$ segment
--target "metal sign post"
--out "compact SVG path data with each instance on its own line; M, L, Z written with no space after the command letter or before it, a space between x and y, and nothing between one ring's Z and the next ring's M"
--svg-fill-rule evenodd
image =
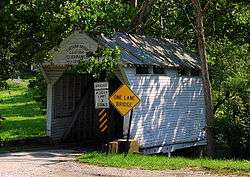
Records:
M126 85L121 85L109 98L109 100L112 104L122 116L123 116L127 115L130 111L129 122L129 126L127 135L126 146L126 151L125 156L128 154L130 145L129 143L131 127L132 120L133 114L133 108L137 105L139 104L140 100L136 94Z
M107 133L109 125L108 115L108 111L107 108L109 108L109 99L108 101L109 95L109 83L107 82L96 82L94 83L95 97L95 109L97 109L98 125L100 139L102 142L106 142L107 138Z
M130 113L129 122L129 126L127 136L127 144L126 142L127 148L126 146L127 150L126 148L126 154L124 155L127 155L129 151L129 146L130 148L129 143L130 136L131 126L133 114L133 108Z

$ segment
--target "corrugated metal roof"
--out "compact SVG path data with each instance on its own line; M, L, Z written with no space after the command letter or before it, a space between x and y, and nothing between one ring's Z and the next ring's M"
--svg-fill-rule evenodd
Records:
M112 48L117 47L121 49L121 60L123 64L146 65L165 66L172 67L183 67L192 69L196 69L200 68L200 64L198 58L193 54L189 52L179 43L173 40L167 39L162 39L131 34L123 33L117 33L111 38L107 38L103 35L98 37L98 41L102 44L107 47L111 47Z

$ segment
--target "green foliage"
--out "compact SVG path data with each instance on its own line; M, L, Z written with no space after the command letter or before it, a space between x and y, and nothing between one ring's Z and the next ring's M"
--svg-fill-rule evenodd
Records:
M2 121L6 119L3 117L1 116L3 115L0 115L0 127L1 129ZM1 137L0 139L1 141Z
M47 100L47 84L44 78L44 77L41 72L37 72L35 78L29 81L28 87L32 94L33 99L37 102L39 103L39 105L44 112L45 112Z
M75 29L81 29L93 36L102 33L109 35L116 31L128 31L131 27L131 21L137 13L136 10L123 0L89 0L55 1L44 0L24 1L17 0L0 2L0 88L8 86L5 81L9 78L14 77L21 71L31 64L41 63L48 58L48 51L56 46ZM249 149L249 143L241 143L249 139L249 135L243 129L248 126L249 100L249 66L250 36L249 38L250 24L250 4L243 0L238 1L234 0L213 0L211 3L206 14L204 26L207 39L210 70L210 74L212 81L216 121L216 127L221 131L215 131L221 146L227 146L230 154L234 148L242 149ZM160 37L173 38L181 42L195 52L196 45L194 9L190 0L167 1L163 0L155 0L152 10L144 27L145 34ZM78 66L74 67L70 72L83 73L92 73L95 77L100 78L105 73L110 77L112 70L116 68L118 61L116 57L119 53L118 51L110 51L103 49L98 52L89 56L90 60L87 61L83 59ZM45 85L40 76L35 80L30 82L30 87L36 100L40 100L45 104ZM228 136L236 133L239 141L234 140ZM203 4L207 1L200 0ZM234 126L239 131L234 130Z
M103 33L109 36L112 32L119 31L126 31L130 26L131 20L137 11L127 3L122 0L84 0L62 1L37 0L28 2L17 0L1 3L0 10L0 72L0 82L14 76L19 71L21 71L31 64L38 64L49 58L48 51L56 46L73 31L79 28L93 35Z
M239 45L232 42L226 38L227 39L214 40L210 40L208 46L209 60L211 68L212 85L215 91L222 92L227 93L225 92L237 93L242 92L250 88L249 73L250 64L250 60L249 51L250 44Z
M216 114L215 129L216 134L217 138L218 150L221 150L219 156L223 157L246 158L250 159L250 132L249 103L249 98L243 98L240 96L234 96L226 101L218 110Z
M121 0L74 0L76 1L67 2L64 8L66 13L70 20L70 23L81 28L83 30L90 33L95 34L105 33L106 35L111 34L115 31L127 31L131 24L131 20L136 13L136 10L129 4Z
M249 101L238 101L241 100L249 100L249 92L250 84L249 77L250 59L249 55L250 49L250 40L249 36L250 24L250 4L243 1L225 0L216 0L211 2L206 13L204 25L207 41L207 45L209 60L210 75L213 91L213 98L215 111L216 136L220 146L227 147L227 153L235 157L244 155L231 152L234 148L243 150L250 149L249 144L249 138L245 140L250 135L244 130L240 125L249 126ZM150 17L145 25L146 34L170 38L174 38L180 41L194 51L196 47L195 24L194 12L191 1L184 0L170 1L157 0L154 4ZM227 135L233 135L239 139L237 141ZM237 132L232 127L242 130ZM200 2L205 4L205 1ZM237 121L241 123L236 124ZM239 143L243 141L244 139L244 143Z
M176 1L172 1L156 0L153 7L150 17L145 25L145 30L146 34L156 36L160 36L168 38L175 39L182 42L186 46L191 48L195 48L195 44L196 40L194 26L193 27L194 19L193 10L191 1L181 0Z
M192 1L188 0L166 1L162 0L156 0L153 7L151 12L150 17L145 25L145 30L144 30L147 35L160 36L168 38L173 38L180 41L188 47L194 49L198 46L196 45L195 18L194 11ZM211 38L217 40L227 38L231 41L240 45L243 45L247 43L250 44L249 32L250 28L250 4L239 1L231 0L212 0L210 4L204 20L204 25L206 37L210 39ZM201 1L203 5L206 1Z
M208 38L208 49L210 66L211 70L210 73L213 89L215 120L215 132L219 153L217 153L221 156L244 158L250 158L250 135L249 100L249 92L250 84L249 77L250 59L249 55L250 43L250 38L246 37L250 28L250 5L242 3L232 3L224 1L215 1L216 8L209 11L207 22L207 33L211 35Z
M137 11L128 4L121 0L116 1L112 0L109 1L105 0L91 0L57 1L39 0L27 2L18 1L4 3L0 12L0 21L1 19L0 33L0 88L6 86L4 84L7 79L11 77L15 77L17 73L22 71L31 64L39 64L49 58L48 51L56 46L74 30L79 28L93 35L102 33L109 35L115 31L126 31L130 26L131 20ZM34 95L34 99L39 101L44 109L45 105L46 99L46 90L44 81L40 73L35 80L31 81L29 87ZM87 72L91 72L98 76L97 71L106 67L112 69L112 67L116 66L107 59L107 51L102 54L104 58L100 63L100 60L96 60L92 57L88 64L93 67L89 68ZM82 67L88 63L81 62ZM109 76L109 69L107 69L108 74ZM116 55L115 52L111 55Z
M231 41L235 43L240 45L244 45L246 43L250 44L250 38L248 37L250 26L250 4L232 0L215 0L217 1L212 1L212 3L210 6L207 16L205 25L206 31L207 36L210 37L210 36L216 39L227 38Z
M128 156L124 157L124 154L109 154L94 152L85 153L79 157L79 161L84 163L88 163L96 165L107 166L119 167L128 168L137 168L151 170L170 170L168 169L174 170L181 169L206 170L217 173L222 174L222 173L227 174L242 174L250 172L250 162L245 160L246 161L226 160L219 160L201 159L203 158L196 159L192 159L180 157L173 157L169 158L165 156L156 155L148 156L137 154L128 154Z
M213 87L213 94L215 102L214 110L215 114L215 132L217 139L217 143L220 150L224 148L223 152L219 154L230 157L250 158L250 128L249 107L250 109L249 100L249 90L250 86L249 75L250 62L249 51L249 44L240 45L232 42L228 38L214 41L209 41L209 51L212 83Z
M69 72L77 73L80 74L84 73L88 73L92 75L96 78L100 80L106 79L114 76L114 71L117 67L119 63L120 59L120 50L117 48L113 49L105 48L99 48L95 53L89 54L86 58L82 59L81 60L78 65L72 67Z

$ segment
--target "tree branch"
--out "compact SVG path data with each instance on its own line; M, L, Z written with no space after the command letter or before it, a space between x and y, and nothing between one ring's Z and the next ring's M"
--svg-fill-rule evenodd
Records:
M130 0L130 2L136 9L138 5L138 4L137 0Z
M192 0L192 2L193 6L197 9L195 10L200 10L201 8L200 1L198 0Z
M213 114L215 114L219 107L225 103L225 101L226 101L230 98L234 96L232 94L230 97L230 92L226 92L225 95L226 96L222 99L218 100L218 101L214 107L213 112Z
M202 13L206 13L208 9L209 5L211 1L212 0L208 0L204 7L202 11L204 12Z
M140 8L139 13L134 19L132 25L133 25L133 29L134 29L136 33L143 34L143 27L145 23L147 20L147 18L151 11L152 7L155 2L155 0L145 0Z

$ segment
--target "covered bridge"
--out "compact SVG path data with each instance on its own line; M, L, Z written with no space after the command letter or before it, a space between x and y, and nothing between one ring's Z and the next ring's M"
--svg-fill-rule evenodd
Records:
M182 45L174 40L160 39L124 33L116 33L112 38L108 38L101 36L93 39L83 32L76 32L63 41L60 46L59 50L53 52L53 60L43 65L43 71L48 84L48 99L47 108L48 112L47 131L49 136L56 142L71 140L82 141L96 141L100 140L102 135L98 127L98 113L94 108L93 84L94 80L92 76L88 75L73 75L65 74L65 70L72 65L77 64L80 58L84 58L87 52L91 51L94 52L99 46L103 46L113 48L118 46L121 50L121 62L118 68L114 72L117 78L109 81L110 94L122 84L128 84L141 100L140 104L134 109L132 122L131 137L137 139L140 145L141 150L145 153L162 153L171 152L175 150L195 146L206 145L205 129L204 98L202 87L202 80L200 74L200 67L199 60L192 54L186 51ZM128 126L128 116L122 117L112 106L108 111L109 116L108 121L108 131L105 136L110 140L122 137L127 134Z

